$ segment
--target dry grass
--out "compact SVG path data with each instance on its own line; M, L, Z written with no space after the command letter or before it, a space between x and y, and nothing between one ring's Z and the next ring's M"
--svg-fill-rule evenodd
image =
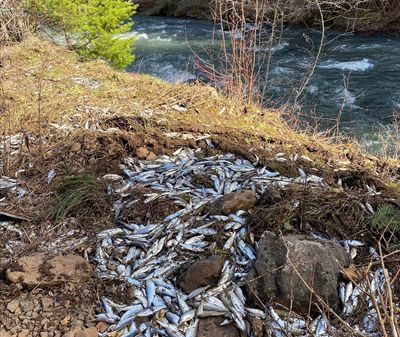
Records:
M55 123L83 129L89 125L95 126L105 120L126 119L128 124L123 129L127 131L135 130L140 119L142 131L148 134L160 134L160 131L172 131L207 132L220 136L222 146L225 141L235 142L235 147L242 147L241 153L249 156L249 150L260 150L262 156L272 158L276 152L294 153L307 156L314 160L316 166L326 167L327 161L332 168L338 167L357 170L368 170L379 175L397 175L398 161L382 161L364 154L353 144L338 144L336 139L330 139L317 134L295 131L287 126L278 110L266 110L225 97L214 89L208 86L180 84L172 85L150 76L113 71L105 62L97 61L83 63L79 62L74 54L36 37L30 37L21 43L0 49L0 57L3 65L0 69L0 105L3 111L0 115L0 128L2 136L22 132L26 135L32 134L40 138L40 148L43 152L41 141L46 141L54 130L50 124ZM72 136L68 133L68 138L57 136L60 144L71 143ZM107 127L122 127L111 124ZM222 150L231 150L229 145Z
M149 76L116 72L103 62L97 61L86 63L79 63L73 53L67 51L48 42L32 37L18 45L1 49L1 58L4 64L2 71L3 103L7 106L8 114L6 122L7 126L5 134L11 134L22 129L37 132L40 126L47 128L49 123L84 124L86 120L95 117L101 109L110 115L127 116L154 116L159 119L165 118L171 127L184 124L201 124L206 129L216 127L238 129L245 132L258 133L266 137L285 139L290 138L299 142L305 142L310 137L291 131L280 118L279 112L272 110L261 110L254 106L241 104L220 95L213 88L195 85L172 85ZM41 120L39 125L38 117L39 93L40 97ZM188 110L183 112L172 108L177 105L184 107ZM100 86L91 85L99 80ZM78 83L82 79L88 83Z
M24 15L23 11L20 7L21 0L0 0L0 46L2 46L22 41L30 32L30 24L28 19L26 15Z
M33 131L38 130L32 122L37 120L38 96L40 84L41 88L43 118L42 122L45 126L49 122L58 123L71 122L71 118L75 117L77 122L85 121L85 118L92 117L89 107L110 109L110 113L116 113L120 116L127 115L154 114L165 115L172 118L186 118L188 114L196 115L196 109L202 112L196 120L203 123L207 118L202 119L204 113L208 116L213 113L216 124L226 122L226 115L236 116L241 109L235 102L217 97L212 89L198 86L176 85L171 85L151 77L114 71L104 63L100 61L85 63L79 63L73 54L48 42L33 37L16 46L2 49L2 58L6 65L3 71L3 83L5 94L11 113L11 123L9 132L14 132L21 128L26 128ZM176 104L187 107L188 112L183 114L172 108ZM99 87L91 86L94 81L101 83ZM226 112L222 116L218 114L224 107ZM80 79L89 83L78 83ZM249 112L255 110L248 106ZM75 116L78 112L82 116Z
M0 87L1 135L9 135L21 131L27 136L24 150L19 149L19 154L8 169L13 173L20 167L28 168L23 177L29 183L28 187L42 202L42 208L48 208L50 192L57 183L57 177L53 186L46 183L46 175L50 169L55 169L61 178L57 214L60 218L71 215L76 216L80 220L88 216L94 218L81 223L96 225L102 221L110 223L110 205L103 207L105 213L98 216L85 214L93 201L93 195L104 196L104 190L95 176L82 175L75 172L87 172L90 164L98 169L95 175L113 171L111 165L119 165L125 152L133 152L148 136L154 150L163 140L163 131L208 132L213 133L213 141L221 152L231 151L249 158L255 152L268 167L288 175L297 174L291 162L279 163L274 160L276 152L295 153L313 158L314 162L298 161L307 172L314 172L330 180L332 187L339 177L343 182L343 190L322 189L318 192L300 189L283 196L288 200L298 200L302 204L296 214L288 202L279 203L280 209L266 208L269 219L266 214L254 212L275 228L293 230L305 230L308 225L323 232L346 236L359 234L364 229L355 225L368 223L358 204L350 202L354 199L364 202L370 201L364 191L364 183L374 183L383 193L379 200L398 198L400 187L393 183L389 189L386 182L396 181L399 176L398 162L384 161L364 154L351 144L338 144L317 134L309 134L292 131L283 121L279 111L263 110L224 97L211 88L193 85L171 85L149 76L116 72L102 62L79 63L73 54L48 42L32 37L19 44L1 49ZM78 127L70 132L54 132L51 123L63 124ZM169 145L163 146L169 150L190 144L168 139ZM37 203L29 207L21 202L12 204L15 209L40 208ZM128 214L137 217L146 217L148 213L157 213L152 209L143 208L143 214ZM341 217L348 227L335 228ZM100 130L84 129L88 125L98 125ZM65 178L64 171L75 174L73 178ZM172 206L156 204L157 210ZM30 141L29 133L41 141ZM331 228L318 228L320 224L329 224ZM105 132L103 128L117 128L112 132ZM393 319L389 305L387 317ZM101 208L106 199L96 204ZM260 225L264 225L259 219L253 218ZM76 144L80 148L72 152ZM391 280L399 280L397 274ZM340 229L347 231L341 234Z

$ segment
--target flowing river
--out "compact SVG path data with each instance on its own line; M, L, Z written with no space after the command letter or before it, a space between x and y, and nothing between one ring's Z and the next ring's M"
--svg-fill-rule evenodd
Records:
M319 59L313 75L305 88L300 105L305 115L318 116L321 125L325 128L334 127L340 118L340 129L362 141L365 147L374 147L378 141L372 137L377 130L393 128L393 116L396 110L400 110L400 37L388 35L365 36L327 31L323 51ZM213 38L214 27L212 22L200 20L136 16L134 29L126 35L136 35L135 51L136 59L127 70L150 74L172 82L191 80L202 76L194 65L195 53L209 59L208 51L213 50ZM294 90L299 88L309 73L316 55L321 36L319 31L297 26L283 29L281 38L270 48L261 48L256 52L260 55L271 53L272 57L268 80L268 91L266 95L270 106L277 106L291 102Z

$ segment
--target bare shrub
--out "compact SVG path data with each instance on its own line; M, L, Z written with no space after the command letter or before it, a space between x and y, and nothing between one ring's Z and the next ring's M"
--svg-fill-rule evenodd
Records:
M30 31L30 23L28 17L22 8L20 0L0 0L0 46L14 43L22 41Z
M303 48L310 54L310 65L299 78L295 80L293 87L288 94L289 101L282 99L277 102L272 98L273 94L274 81L288 81L287 77L278 80L271 72L271 65L276 51L280 49L280 45L284 42L282 36L286 28L284 24L287 20L286 14L279 2L275 4L268 0L255 0L250 3L245 0L236 1L232 0L213 0L212 16L215 29L213 39L213 49L207 52L207 58L196 55L196 66L200 73L210 81L214 86L222 88L228 95L247 104L251 103L263 107L274 107L278 105L282 108L289 102L296 106L300 103L304 90L311 80L323 50L325 42L325 23L322 11L317 2L319 13L319 22L322 28L321 37L318 44L311 43ZM290 114L301 109L286 109ZM307 41L311 41L311 37L302 34Z

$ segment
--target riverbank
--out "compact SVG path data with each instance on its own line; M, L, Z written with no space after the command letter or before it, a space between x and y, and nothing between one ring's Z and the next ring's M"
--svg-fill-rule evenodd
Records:
M330 27L350 32L354 32L363 34L392 33L400 33L400 13L398 3L366 3L361 1L351 0L343 1L335 5L335 6L328 2L321 1L317 7L315 1L302 0L300 1L287 1L283 2L267 1L265 7L258 11L264 13L267 22L271 22L276 12L279 23L294 24L305 24L311 26L321 26L321 13L323 14L325 27ZM203 19L213 19L213 15L215 4L211 1L203 1L181 0L177 1L165 0L139 0L140 10L143 15L185 17ZM255 16L256 6L254 1L245 1L243 7L246 14L250 19ZM240 7L240 1L231 1L235 4Z
M345 250L346 240L361 240L363 246L350 263L358 273L341 277L339 281L358 285L381 265L368 254L368 246L377 249L380 241L390 276L397 278L397 228L393 227L382 241L383 227L374 215L384 204L396 209L400 198L398 161L380 159L364 153L353 144L341 144L332 139L291 129L283 120L278 110L263 110L226 97L213 88L199 85L169 84L149 76L117 72L102 62L80 63L73 53L36 38L31 38L19 44L1 49L2 129L1 217L0 260L0 313L0 336L91 336L109 328L111 336L120 336L110 328L140 298L155 298L147 273L156 271L138 268L172 266L171 270L156 277L158 295L172 298L171 306L159 308L151 300L148 308L140 301L140 324L145 331L151 323L166 330L166 312L178 314L174 295L165 295L167 291L180 293L192 311L177 323L180 333L186 333L194 325L200 337L208 333L210 325L219 333L214 336L238 335L244 321L261 331L257 336L263 336L273 314L265 300L260 303L249 296L245 285L255 253L262 255L257 247L265 230L284 237L283 242L273 239L280 248L295 236L317 234L334 244L339 255L349 259ZM221 329L219 322L205 324L204 312L199 313L199 296L188 294L193 290L182 263L204 271L194 262L212 256L219 258L201 263L217 270L195 287L209 287L198 292L205 298L223 298L222 313L234 322ZM230 308L224 294L232 295L232 288L239 297L245 296L246 307L257 308L264 313L250 309L255 319L247 312L238 318L235 309ZM331 300L339 316L354 327L363 319L362 314L349 316L340 312L339 298ZM328 321L338 329L348 329L333 313ZM58 264L71 266L71 274L56 273ZM38 280L25 279L30 267L39 273ZM313 312L298 314L310 321L320 317ZM292 313L278 305L280 318ZM132 269L133 279L124 278L129 264ZM52 257L74 255L68 262ZM332 248L317 245L322 252L330 252ZM339 294L334 284L326 292ZM260 273L264 266L257 265L253 273ZM102 297L121 305L108 304ZM275 299L282 305L288 299ZM242 190L249 194L244 197L238 194ZM180 220L187 225L179 228ZM110 316L95 316L105 312Z

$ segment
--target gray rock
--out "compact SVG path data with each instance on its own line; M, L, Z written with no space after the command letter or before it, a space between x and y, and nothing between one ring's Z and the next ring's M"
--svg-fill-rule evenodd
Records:
M232 192L218 199L211 204L206 207L205 212L214 215L228 215L233 213L239 210L247 210L256 206L257 202L257 196L255 192L248 190L241 190L236 192Z
M259 244L256 262L248 277L248 291L257 297L265 304L278 303L292 309L301 314L307 314L311 296L309 287L313 288L315 293L323 299L333 310L339 310L340 304L338 296L338 284L341 270L350 264L349 257L344 248L335 242L330 240L320 241L304 235L290 235L279 237L270 232L265 232ZM316 304L314 295L312 303Z
M11 312L11 313L15 313L17 309L18 307L19 309L19 304L21 303L17 300L14 300L10 301L7 305L7 310Z
M20 302L19 306L22 312L28 312L32 311L33 307L34 307L33 302L32 302L28 300L24 300Z
M178 278L179 287L188 293L196 289L204 286L211 285L219 280L224 261L221 257L213 256L207 259L201 259L195 262L187 267L183 267L180 274Z

